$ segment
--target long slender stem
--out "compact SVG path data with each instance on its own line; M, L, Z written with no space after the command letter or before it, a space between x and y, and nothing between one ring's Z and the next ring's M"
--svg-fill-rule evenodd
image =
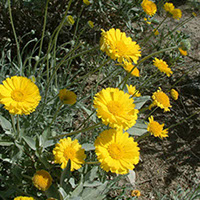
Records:
M150 133L148 131L147 133L142 135L143 136L139 136L139 137L135 139L135 142L141 141L140 140L145 138L146 137L150 136Z
M63 105L64 104L61 104L54 115L52 120L49 126L47 127L51 127L51 126L55 120L60 110Z
M17 115L17 138L15 139L19 139L20 132L20 128L19 115Z
M10 113L11 119L11 120L14 132L16 135L16 129L14 120L14 116L11 114Z
M8 0L8 4L9 12L10 20L13 31L14 36L17 48L17 52L18 64L20 68L20 75L23 75L22 69L22 65L20 53L20 48L16 33L13 21L11 6L11 4L10 0Z
M100 164L99 161L88 161L90 162L85 162L85 164Z

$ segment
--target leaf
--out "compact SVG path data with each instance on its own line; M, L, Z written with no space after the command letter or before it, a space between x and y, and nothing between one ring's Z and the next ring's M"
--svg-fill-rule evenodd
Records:
M60 200L64 200L68 198L68 195L67 194L62 187L59 187L58 191L59 191L61 199L60 197Z
M14 144L13 142L5 141L0 141L0 146L10 146Z
M135 125L126 131L131 135L135 135L140 136L147 132L147 126L144 122L143 120L138 119Z
M36 150L36 143L35 139L32 138L28 136L23 136L23 138L28 145L32 150Z
M90 182L94 181L94 179L98 177L97 170L98 172L98 166L95 166L86 174L85 179L85 180L89 180Z
M135 187L135 177L136 179L135 171L131 170L129 170L129 172L128 176L127 176L132 186Z
M83 145L82 143L82 148L86 150L84 151L88 151L95 150L95 148L93 144L89 143L84 143Z
M7 119L0 115L0 124L5 131L7 130L11 130L12 127L11 124Z
M101 185L103 184L99 181L85 181L84 183L84 187L96 187Z
M150 96L142 96L140 97L134 98L135 109L140 109L149 99L150 101Z
M83 177L82 179L83 175L81 178L81 180L79 184L74 190L71 195L71 197L78 197L81 193L83 189Z

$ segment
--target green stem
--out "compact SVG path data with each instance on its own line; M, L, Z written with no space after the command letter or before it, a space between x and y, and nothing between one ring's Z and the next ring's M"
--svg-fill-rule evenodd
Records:
M158 108L159 107L157 107L153 109L148 115L145 119L145 120L149 118Z
M135 142L137 142L145 138L146 137L150 136L150 133L148 131L147 133L142 135L143 136L139 136L139 137L135 139Z
M90 162L85 162L85 164L100 164L99 161L88 161Z
M14 119L14 118L13 114L10 114L11 118L11 120L14 132L16 134L17 131L16 130Z
M63 134L50 138L51 139L56 139L67 136L71 136L79 133L82 132L82 133L93 129L97 128L103 124L100 123L98 123L94 125L86 128L84 129L83 129L69 133Z
M19 139L20 132L20 128L19 115L17 115L17 135L16 139Z
M60 110L63 105L64 104L61 104L54 115L52 120L49 126L47 127L51 127L51 126L55 120L57 116L57 114L58 114Z
M23 75L22 69L22 65L20 53L20 48L16 33L13 21L12 13L11 9L11 5L10 0L8 0L8 4L9 12L10 20L13 31L14 36L17 48L17 52L18 64L20 68L20 75Z

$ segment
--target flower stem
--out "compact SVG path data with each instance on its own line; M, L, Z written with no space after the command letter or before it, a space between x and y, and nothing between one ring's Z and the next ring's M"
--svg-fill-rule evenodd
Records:
M137 142L145 138L146 137L150 136L150 133L148 132L144 134L135 139L135 142Z
M52 127L51 126L55 120L60 110L63 105L64 104L61 104L54 115L53 118L48 127Z
M14 118L13 114L10 114L11 118L11 120L14 132L16 134L17 131L16 130L14 119Z
M85 162L85 164L100 164L99 161L88 161L90 162Z
M19 139L20 132L20 128L19 115L17 115L17 135L16 139Z

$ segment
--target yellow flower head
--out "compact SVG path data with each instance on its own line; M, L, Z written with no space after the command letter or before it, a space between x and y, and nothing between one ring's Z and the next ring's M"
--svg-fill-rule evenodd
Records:
M139 148L137 142L134 142L134 141L133 137L129 137L129 135L126 131L124 134L122 129L109 129L111 130L106 130L101 133L97 138L95 141L95 150L97 157L97 158L101 164L101 168L107 172L110 171L113 173L120 174L127 174L130 170L134 169L134 165L136 165L139 161Z
M76 101L77 97L75 93L66 89L62 89L59 91L59 95L58 95L60 99L64 104L68 104L72 105L76 103Z
M133 190L131 193L132 198L133 197L137 197L141 196L141 192L138 190Z
M32 197L28 197L22 196L17 196L19 197L15 197L14 200L36 200Z
M178 48L181 54L181 55L186 56L187 56L187 51L182 49L183 48Z
M143 19L145 20L147 24L151 24L151 20L150 22L148 17L148 19L146 18Z
M41 98L38 87L29 79L25 77L19 76L14 76L12 77L7 79L3 81L3 84L0 84L0 104L4 104L4 108L8 110L11 114L18 114L22 115L23 114L27 115L31 113L35 110L39 103L41 99Z
M177 91L175 89L171 89L170 93L173 99L176 100L177 100L179 95Z
M147 131L151 133L151 135L154 135L156 137L160 137L162 140L164 137L168 137L168 129L164 129L163 131L164 124L159 124L158 122L154 121L154 120L153 116L151 116L147 119L149 119L149 123L147 127Z
M154 34L155 36L159 35L159 31L157 30L155 31L154 29Z
M129 95L132 95L134 97L140 97L141 95L137 89L136 91L136 87L131 85L130 86L126 84L128 91Z
M158 68L160 71L161 72L165 73L168 77L172 75L170 74L173 74L172 70L169 68L167 63L161 59L159 59L155 58L153 61L154 66Z
M88 0L83 0L83 3L87 5L87 6L91 4L92 3Z
M131 75L134 76L139 77L139 72L138 68L134 66L131 62L126 62L125 60L124 64L122 64L123 67L128 73L131 72Z
M165 3L164 6L165 11L171 13L172 9L173 11L175 7L174 7L173 3Z
M106 32L103 30L102 30L100 42L100 49L104 52L114 60L116 60L117 59L119 63L126 61L137 63L138 60L141 55L140 48L140 46L134 41L129 37L126 36L126 33L122 32L118 29L115 29L113 28Z
M180 9L175 9L171 11L172 16L173 18L178 20L182 17L182 13Z
M53 148L53 153L55 157L55 163L61 164L61 168L64 169L67 165L69 158L71 161L71 171L77 170L77 169L81 168L81 164L84 164L84 159L86 158L85 151L85 150L80 147L83 147L79 144L77 139L76 138L73 142L70 137L68 137L63 139L62 139L56 144L54 150Z
M74 18L70 15L67 16L67 22L70 24L68 25L73 25L75 22Z
M169 97L162 91L160 87L159 88L156 92L154 92L152 96L153 102L150 106L149 108L151 109L153 106L157 106L161 108L162 109L164 109L164 112L169 111L171 110L168 108L172 107L170 103Z
M157 9L156 4L154 2L147 0L143 0L143 3L142 1L141 5L144 11L147 15L152 16L156 13Z
M34 175L32 179L34 186L40 190L44 191L48 190L49 186L50 187L52 183L52 179L51 175L48 172L44 170L39 170L41 171L37 171Z
M90 28L94 28L94 22L93 22L89 20L88 23L88 24Z
M94 100L94 106L97 110L97 116L102 119L102 123L106 125L108 125L113 128L122 128L126 130L132 127L136 123L138 111L135 107L134 101L133 98L129 98L129 94L125 93L117 88L106 88L101 91L95 95Z

